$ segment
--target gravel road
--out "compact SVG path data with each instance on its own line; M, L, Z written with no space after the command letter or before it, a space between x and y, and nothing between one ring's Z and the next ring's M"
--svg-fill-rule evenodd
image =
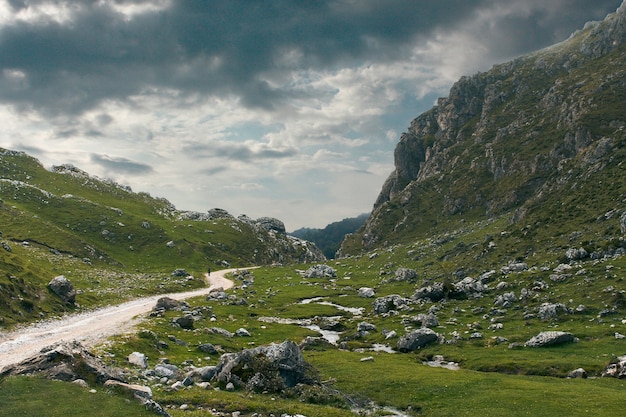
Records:
M205 277L209 286L204 288L187 292L164 294L141 298L120 304L86 312L68 315L62 318L40 322L21 328L10 333L0 333L0 370L9 365L15 364L36 354L43 348L60 341L66 341L77 340L87 346L91 346L103 341L108 337L130 331L133 327L141 321L141 316L152 309L158 299L165 296L179 300L208 294L212 289L217 288L230 289L234 283L224 275L238 269L228 269L213 272Z

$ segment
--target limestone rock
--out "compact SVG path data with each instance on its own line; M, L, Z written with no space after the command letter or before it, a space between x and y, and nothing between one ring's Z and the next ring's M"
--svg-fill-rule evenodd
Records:
M277 392L289 387L293 387L297 384L311 382L306 372L309 366L305 361L300 349L294 342L288 340L280 344L273 344L245 350L238 353L229 353L222 356L216 368L213 379L227 387L232 385L232 389L238 386L259 392L265 391L272 392Z
M40 353L15 365L9 366L2 371L0 378L9 375L18 375L41 374L46 378L55 380L70 381L81 379L92 381L101 384L110 379L123 381L123 376L119 371L112 369L107 366L77 341L71 342L61 342L42 349Z
M375 295L375 290L372 288L366 287L362 287L358 289L358 296L364 298L373 298Z
M278 233L285 234L286 230L284 223L280 220L275 218L267 217L260 217L255 222L265 229L269 231L273 231Z
M63 274L54 278L48 283L48 287L52 292L58 296L67 303L72 304L75 302L76 292L72 284Z
M545 331L547 332L542 332L537 335L533 337L525 343L525 346L530 347L539 347L569 343L575 342L577 340L573 334L568 332L556 331Z
M148 361L146 355L142 353L138 352L132 352L132 353L128 355L128 362L141 368L146 369L148 366Z
M311 267L303 274L304 278L332 278L336 277L336 270L330 266L322 264L318 264Z
M416 330L415 330L410 333L403 336L398 340L397 345L397 349L401 352L410 352L432 343L436 342L438 339L438 334L432 330L428 328L421 328Z
M392 310L397 310L403 306L407 305L410 301L408 299L404 298L397 294L393 294L391 295L377 298L373 304L373 309L375 313L380 314L386 313Z

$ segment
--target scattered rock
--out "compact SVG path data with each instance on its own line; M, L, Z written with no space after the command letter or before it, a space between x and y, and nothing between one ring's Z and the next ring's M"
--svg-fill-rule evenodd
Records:
M615 358L604 370L602 373L602 377L613 377L622 379L626 377L626 354Z
M286 229L284 223L278 219L269 217L261 217L256 220L257 224L268 231L272 231L277 233L284 234L286 233Z
M217 354L218 352L217 348L212 344L210 343L205 343L198 346L198 349L204 353L209 354Z
M549 320L558 318L559 313L563 313L567 314L571 312L567 307L567 306L561 303L542 303L538 309L538 317L542 320Z
M175 378L179 372L179 368L174 365L168 364L159 364L154 367L154 371L157 376L166 378L171 379Z
M76 292L72 284L63 274L54 278L48 283L48 287L53 293L59 297L65 302L70 304L74 304L76 295Z
M396 281L403 281L414 282L417 278L418 275L416 270L407 268L398 268L395 272L395 277Z
M375 332L377 329L375 325L370 323L364 322L360 322L357 326L357 331L362 332Z
M235 331L235 335L239 337L251 337L251 335L248 330L247 330L244 328L240 328Z
M172 322L184 329L190 330L194 328L194 319L192 315L191 314L187 314L187 315L180 317L174 318Z
M567 378L587 378L587 374L586 371L582 368L578 368L568 373Z
M303 277L306 278L332 278L336 277L336 270L330 266L322 264L318 264L311 267L306 271L304 272Z
M138 352L134 352L128 355L128 362L141 368L146 369L148 366L148 361L146 355L142 353Z
M398 340L397 345L397 349L401 352L410 352L437 341L439 335L432 330L428 328L421 328L416 330L415 330L408 334L403 336Z
M177 277L186 277L190 275L185 269L180 269L180 268L174 270L171 275Z
M497 296L494 302L494 305L503 307L507 308L512 306L515 301L516 303L517 299L517 298L514 292L508 292L501 295Z
M444 286L442 282L438 282L418 289L414 294L412 298L416 300L421 300L426 299L432 302L436 302L442 300L445 296L445 291Z
M530 347L541 347L545 346L558 345L562 344L575 342L577 340L573 334L568 332L558 331L545 331L547 332L542 332L537 335L533 337L525 343L525 346Z
M375 300L373 304L373 309L375 313L380 314L386 313L392 310L397 310L403 306L407 305L410 301L408 299L404 298L397 294L393 294L385 297L380 297Z
M221 356L220 361L216 367L213 379L220 383L224 384L234 390L236 386L246 387L248 390L260 392L266 391L271 392L278 392L286 388L294 387L297 383L306 383L311 381L307 374L309 366L305 361L300 349L295 343L288 340L280 344L273 344L245 350L238 353L229 353Z
M156 304L153 310L162 310L166 311L171 310L176 310L180 308L181 303L178 301L169 297L162 297L158 299Z
M8 366L0 373L0 378L9 375L19 375L42 374L46 379L69 381L80 379L91 381L101 384L110 379L123 381L122 373L107 366L77 341L72 342L61 342L42 349L40 353L15 365Z
M364 298L373 298L375 295L375 290L372 288L366 287L362 287L358 289L358 296Z

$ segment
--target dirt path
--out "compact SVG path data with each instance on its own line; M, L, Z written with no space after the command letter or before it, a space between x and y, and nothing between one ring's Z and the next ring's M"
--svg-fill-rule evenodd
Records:
M159 298L166 296L178 300L192 297L205 295L215 288L230 289L234 283L224 275L238 269L228 269L214 272L210 276L204 274L209 287L187 292L164 294L137 299L121 304L83 313L72 314L60 319L41 322L33 324L10 333L0 333L0 370L9 365L17 363L34 355L43 348L60 341L66 341L77 340L88 346L104 341L108 337L129 331L142 320L140 315L147 313L153 308Z

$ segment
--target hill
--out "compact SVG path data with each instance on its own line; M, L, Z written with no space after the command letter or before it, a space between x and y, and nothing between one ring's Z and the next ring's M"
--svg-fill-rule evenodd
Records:
M505 256L524 259L539 251L557 256L568 246L584 247L590 253L623 246L619 220L626 207L625 147L626 143L626 6L622 5L619 10L602 22L591 23L560 44L494 67L490 71L462 78L452 87L448 97L440 99L435 107L413 120L407 132L403 134L394 152L395 168L381 190L372 214L362 229L342 243L341 253L347 255L447 232L479 222L503 218L510 222L504 244L512 247ZM505 259L496 251L483 252L482 243L474 255L481 256L480 262L495 265Z
M325 259L314 244L286 235L283 222L270 218L251 219L244 215L236 218L223 210L213 209L206 213L180 211L165 199L152 197L145 193L134 193L130 188L94 177L70 165L55 166L48 171L35 159L24 153L0 149L0 218L2 247L0 251L0 315L3 325L42 317L76 307L68 305L49 293L45 285L57 275L65 275L76 286L78 306L91 307L106 304L133 296L204 285L202 275L209 268L317 261ZM171 274L178 269L190 271L186 273ZM196 276L187 280L186 275Z
M315 243L317 247L321 250L328 259L334 258L336 253L339 248L341 243L347 234L351 234L361 227L370 214L365 213L353 218L347 218L340 221L331 223L322 229L308 228L301 228L290 233L290 235Z

